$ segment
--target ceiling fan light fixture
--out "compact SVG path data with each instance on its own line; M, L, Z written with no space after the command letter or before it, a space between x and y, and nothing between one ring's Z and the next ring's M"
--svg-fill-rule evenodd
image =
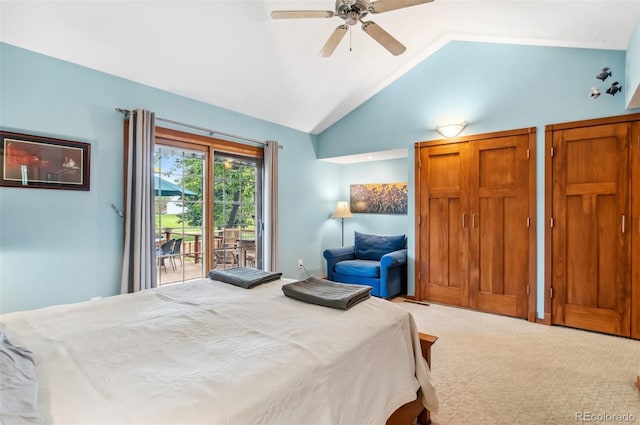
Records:
M395 56L402 54L406 49L406 47L378 25L370 21L366 22L363 20L369 13L376 14L432 2L434 0L379 0L375 1L367 0L335 0L335 11L309 10L279 10L271 12L271 18L277 19L324 18L338 17L344 20L344 24L337 28L325 44L320 53L324 57L330 57L343 35L344 29L354 25L359 22L363 24L362 29L377 42Z
M457 137L463 130L466 126L468 122L464 121L463 122L451 124L447 124L440 126L436 127L436 129L442 136L446 138L450 138Z
M346 14L344 19L346 24L352 26L358 23L360 15L356 12L353 11Z

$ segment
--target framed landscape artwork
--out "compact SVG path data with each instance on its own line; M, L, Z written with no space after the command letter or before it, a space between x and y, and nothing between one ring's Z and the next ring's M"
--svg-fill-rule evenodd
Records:
M350 208L352 213L394 214L407 214L408 208L408 191L407 182L402 183L366 184L352 184L350 187Z
M86 143L8 132L0 132L0 186L32 188L64 189L89 191L90 164L90 145Z

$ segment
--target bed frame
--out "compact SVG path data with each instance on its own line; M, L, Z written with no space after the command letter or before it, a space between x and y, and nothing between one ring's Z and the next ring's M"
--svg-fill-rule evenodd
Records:
M422 397L422 393L419 389L416 400L405 404L396 410L387 420L386 425L412 425L417 417L417 424L422 425L427 425L431 424L430 413L423 405L421 401ZM423 333L419 333L420 342L422 355L425 359L431 369L431 346L437 341L438 337Z

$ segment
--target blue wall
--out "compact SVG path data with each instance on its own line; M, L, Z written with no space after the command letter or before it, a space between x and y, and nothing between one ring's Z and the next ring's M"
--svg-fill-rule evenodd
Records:
M391 160L378 161L346 165L342 165L341 184L341 200L349 201L350 189L350 184L381 183L399 183L408 181L408 175L406 159L395 159ZM345 220L345 245L350 245L354 243L354 231L370 233L390 235L407 234L409 226L408 215L359 214L353 214L353 218ZM339 220L335 220L338 222L335 232L337 238L335 246L339 246L340 238Z
M534 126L543 131L545 124L630 113L625 107L624 96L612 96L604 94L594 101L588 96L591 86L608 87L612 80L603 83L594 78L604 66L609 66L620 81L624 81L625 63L625 51L560 48L465 42L450 42L334 125L319 135L319 158L399 148L413 148L413 142L442 138L434 129L438 125L465 120L471 122L462 134L472 134Z
M0 43L0 127L4 130L89 142L91 146L91 188L89 192L12 188L0 188L0 313L86 300L94 296L107 296L119 293L122 247L122 220L111 209L110 204L122 205L123 118L113 108L145 108L156 112L157 116L263 140L277 140L285 147L280 152L280 241L280 269L289 277L300 277L295 261L302 257L310 272L321 274L320 249L324 229L329 221L326 211L331 211L338 197L340 172L337 165L316 160L314 136L181 97L69 63Z
M351 243L354 230L391 234L406 233L409 237L410 289L413 293L414 198L413 142L440 138L434 130L436 125L464 119L470 122L464 135L535 126L538 130L537 178L539 219L543 217L543 152L545 124L639 112L625 109L624 96L601 95L597 100L589 99L589 89L600 82L593 77L604 66L609 66L624 82L625 52L461 42L451 42L317 137L185 98L5 44L0 43L0 125L1 129L90 142L92 147L91 192L0 188L0 313L117 294L119 290L122 235L122 220L111 210L110 204L122 205L122 117L113 111L115 107L135 108L140 107L155 111L158 116L255 138L277 140L285 146L280 153L280 268L287 277L302 277L295 260L302 258L310 274L324 275L323 248L338 246L340 239L339 221L330 218L337 200L348 199L349 184L409 181L409 216L358 215L345 222L345 243ZM323 158L407 147L410 156L406 159L340 166L316 159ZM538 223L538 294L542 294L542 223ZM543 307L540 299L537 314L542 315Z
M466 42L450 42L334 125L318 136L318 156L321 158L399 148L409 148L409 157L405 162L409 183L408 243L409 247L409 292L413 294L415 273L414 266L414 165L413 146L415 142L442 138L434 129L438 125L466 120L470 123L462 135L475 134L537 126L537 198L538 316L543 317L543 280L544 156L544 128L546 124L626 114L639 111L625 109L624 95L611 96L603 93L612 80L603 83L594 78L604 66L610 67L620 81L624 81L625 51L616 51L528 46ZM597 99L591 99L589 95L591 86L599 86L603 94Z

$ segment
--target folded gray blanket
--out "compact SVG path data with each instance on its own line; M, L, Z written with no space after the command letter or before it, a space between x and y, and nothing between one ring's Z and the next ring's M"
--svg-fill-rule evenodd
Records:
M304 280L283 285L282 290L286 296L310 303L340 309L346 310L352 307L358 303L370 298L371 286L338 283L314 277L310 277Z
M250 289L263 283L279 279L282 275L282 272L273 272L241 267L234 268L223 270L211 270L208 276L212 279L235 285L246 289Z
M30 424L41 424L36 407L38 396L38 382L35 370L34 355L25 348L16 346L11 343L4 332L0 330L0 424L13 424L17 425Z

